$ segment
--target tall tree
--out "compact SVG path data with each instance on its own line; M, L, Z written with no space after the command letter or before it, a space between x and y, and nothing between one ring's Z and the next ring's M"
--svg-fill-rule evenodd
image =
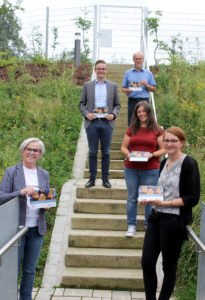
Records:
M25 51L26 46L21 36L20 35L21 26L18 18L15 13L19 10L22 10L21 6L20 8L21 1L17 1L15 5L12 5L9 1L5 0L4 0L2 5L0 5L0 52L5 52L11 55L19 55Z

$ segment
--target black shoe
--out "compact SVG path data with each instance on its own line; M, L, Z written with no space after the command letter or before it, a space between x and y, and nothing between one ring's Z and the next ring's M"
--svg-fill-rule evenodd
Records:
M90 179L85 185L85 188L89 188L95 186L95 180Z
M106 188L111 188L112 187L108 179L102 181L102 185Z

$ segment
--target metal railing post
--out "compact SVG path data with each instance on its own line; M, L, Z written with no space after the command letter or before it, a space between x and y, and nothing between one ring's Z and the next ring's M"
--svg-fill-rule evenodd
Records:
M149 63L147 55L147 46L148 42L147 35L147 29L145 27L145 20L148 14L148 12L147 8L144 7L142 10L142 15L143 15L141 24L142 28L141 46L141 49L143 49L144 57L144 64L147 69L150 70L149 65ZM155 119L157 123L157 116L155 104L154 95L151 91L150 94L150 102L153 109L153 110L154 117Z
M49 33L49 7L46 7L46 28L45 43L45 57L47 60L48 56L48 49Z
M98 55L99 39L98 33L99 31L99 5L95 5L94 8L94 16L93 33L93 56L92 60L93 58L93 63L98 59Z
M205 300L205 286L204 282L205 274L205 252L199 250L198 265L197 285L197 295L196 300ZM203 244L205 244L205 203L202 203L201 215L200 226L200 239Z

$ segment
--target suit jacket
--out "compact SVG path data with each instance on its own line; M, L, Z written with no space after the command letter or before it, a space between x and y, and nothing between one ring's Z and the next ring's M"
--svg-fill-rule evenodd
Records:
M80 111L83 116L84 116L85 120L85 129L89 126L92 121L88 120L86 117L87 113L92 112L94 112L93 111L95 107L95 86L96 80L95 80L84 83L83 90L80 103ZM116 83L106 80L107 94L107 99L108 113L110 114L114 114L114 119L116 118L119 112L120 108L120 102L118 92L118 88ZM108 122L113 129L114 125L114 120Z
M10 167L6 169L0 186L0 205L1 205L14 198L19 196L19 225L25 225L26 217L26 207L27 201L26 197L21 195L20 190L26 187L25 178L23 169L23 165L24 164L20 163L15 166ZM47 171L37 166L37 174L39 183L41 188L45 189L49 189L50 187L49 179L49 175ZM39 217L38 222L38 230L40 235L44 235L46 231L46 226L45 211L44 209L40 209Z

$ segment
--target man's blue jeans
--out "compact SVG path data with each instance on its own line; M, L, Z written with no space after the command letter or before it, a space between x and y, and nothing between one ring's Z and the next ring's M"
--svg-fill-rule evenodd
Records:
M138 190L140 185L157 185L159 175L159 171L158 169L148 170L140 170L128 168L125 168L125 179L127 187L128 192L127 209L127 221L128 225L136 225L137 223L136 217L137 215L137 208ZM147 225L147 221L152 209L152 205L145 205L145 225Z
M96 179L97 171L97 155L99 142L100 142L101 148L101 152L102 156L101 161L102 179L108 179L109 174L110 156L110 147L112 136L112 132L113 130L111 126L109 125L109 121L96 119L97 120L93 120L86 130L89 148L89 165L90 177L91 181Z
M35 275L36 267L40 253L41 248L43 243L43 236L39 235L38 231L38 227L33 227L29 228L26 234L22 237L21 242L19 249L19 255L18 260L19 272L22 264L22 275L20 287L20 300L32 300L32 290L33 288Z

